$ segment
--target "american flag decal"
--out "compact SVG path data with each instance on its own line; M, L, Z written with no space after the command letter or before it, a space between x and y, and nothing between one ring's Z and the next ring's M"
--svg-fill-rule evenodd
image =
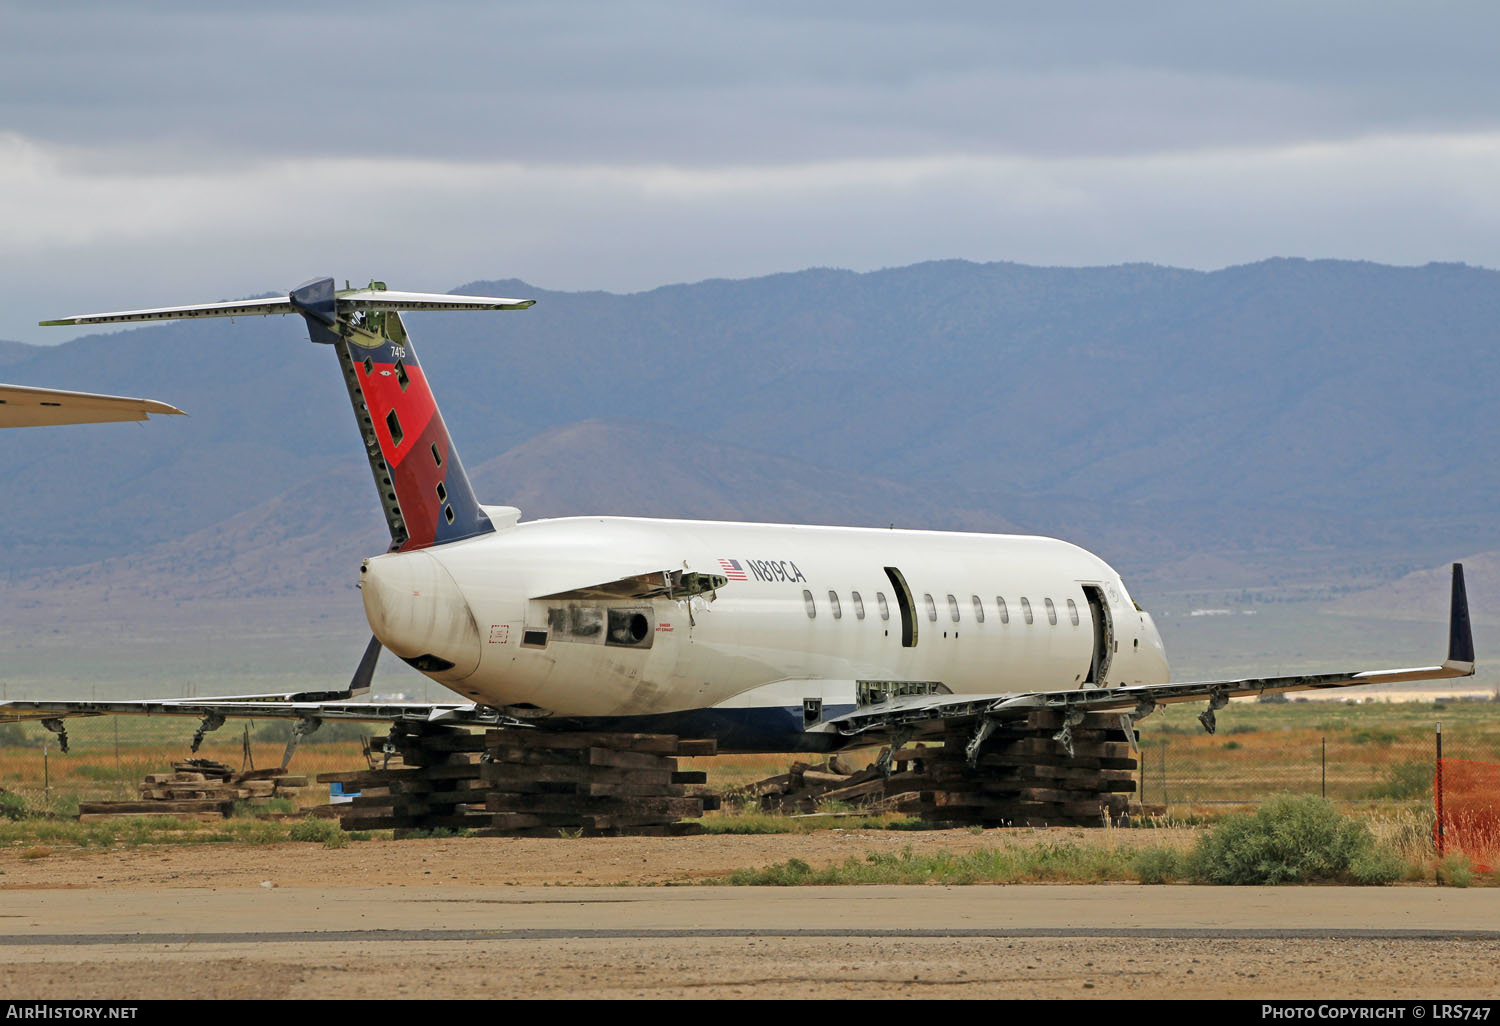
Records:
M744 570L739 562L735 560L720 558L718 561L726 577L731 580L744 581L748 579Z

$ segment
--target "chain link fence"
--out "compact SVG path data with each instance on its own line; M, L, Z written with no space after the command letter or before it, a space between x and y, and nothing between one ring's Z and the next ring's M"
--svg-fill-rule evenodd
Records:
M210 759L238 769L267 768L281 765L292 725L286 720L232 721L205 736L196 754L190 750L198 720L188 717L97 716L65 719L68 752L62 752L62 738L35 721L0 724L0 790L49 806L61 800L64 812L69 801L114 800L133 797L146 774L168 772L173 762L193 757ZM366 764L362 740L372 732L366 725L330 722L302 740L290 763L300 775L356 769Z
M1445 758L1500 764L1500 703L1347 705L1308 702L1264 705L1235 703L1218 715L1218 732L1209 736L1196 721L1196 707L1179 706L1141 721L1137 797L1148 813L1185 817L1252 805L1279 793L1315 794L1355 808L1433 807L1437 724L1441 722ZM186 758L198 721L185 717L102 716L67 719L69 753L60 752L59 738L35 722L0 724L0 790L29 794L75 793L87 800L132 796L145 774L167 771L173 761ZM233 721L206 736L197 755L241 769L280 766L291 728L288 720ZM385 732L377 726L327 722L301 742L290 764L297 773L343 772L366 764L361 738ZM765 756L720 756L705 762L710 784L734 776L737 758L764 763Z
M1148 719L1141 724L1137 796L1145 807L1168 813L1201 807L1256 803L1275 793L1316 794L1341 803L1406 803L1432 805L1440 723L1443 757L1500 763L1500 709L1493 701L1420 706L1335 707L1319 710L1292 709L1233 718L1221 714L1218 733L1209 735L1185 716L1153 727Z

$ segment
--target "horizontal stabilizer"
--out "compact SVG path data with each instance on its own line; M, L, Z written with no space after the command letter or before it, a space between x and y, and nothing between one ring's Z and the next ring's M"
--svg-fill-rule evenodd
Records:
M535 300L417 293L363 289L337 295L339 310L453 311L462 310L523 310L535 305Z
M99 324L168 321L202 318L300 314L306 309L288 297L279 297L79 315L40 322L42 326L82 326ZM334 303L339 314L367 311L393 310L404 311L512 310L522 310L534 305L535 300L386 291L382 288L371 287L335 292Z
M93 314L86 314L39 322L41 326L56 326L161 321L210 317L227 317L298 313L287 298L271 298L156 308Z

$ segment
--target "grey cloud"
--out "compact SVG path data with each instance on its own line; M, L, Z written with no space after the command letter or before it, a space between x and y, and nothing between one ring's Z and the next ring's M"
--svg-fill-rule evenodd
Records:
M1069 3L1005 7L974 4L372 4L258 4L233 8L170 4L45 7L25 4L10 16L0 55L0 128L54 141L129 142L257 155L339 153L544 161L733 163L950 153L1116 154L1241 142L1347 138L1383 132L1489 128L1500 120L1493 98L1492 42L1500 28L1500 10L1489 4L1263 3L1254 5Z
M1072 265L1144 261L1207 269L1274 256L1342 257L1408 264L1438 260L1500 265L1500 212L1490 199L1500 160L1500 133L1487 137L1412 137L1329 146L1102 159L936 159L714 170L489 166L330 161L243 168L236 176L167 174L126 179L86 176L24 185L25 198L0 179L0 217L11 231L0 243L0 336L42 342L60 336L34 326L39 319L95 310L193 301L284 289L316 274L381 278L417 290L440 290L468 280L520 277L547 288L634 291L668 283L832 265L864 270L948 257Z

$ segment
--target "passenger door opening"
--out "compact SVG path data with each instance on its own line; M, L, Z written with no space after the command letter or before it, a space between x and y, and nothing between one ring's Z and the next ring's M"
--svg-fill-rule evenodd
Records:
M1105 686L1112 655L1113 639L1112 624L1107 603L1100 586L1084 584L1082 588L1088 605L1093 632L1093 654L1086 683L1098 686Z
M909 648L916 646L918 634L913 599L904 577L896 567L884 567L885 572L894 590L900 614L902 629L902 647Z

